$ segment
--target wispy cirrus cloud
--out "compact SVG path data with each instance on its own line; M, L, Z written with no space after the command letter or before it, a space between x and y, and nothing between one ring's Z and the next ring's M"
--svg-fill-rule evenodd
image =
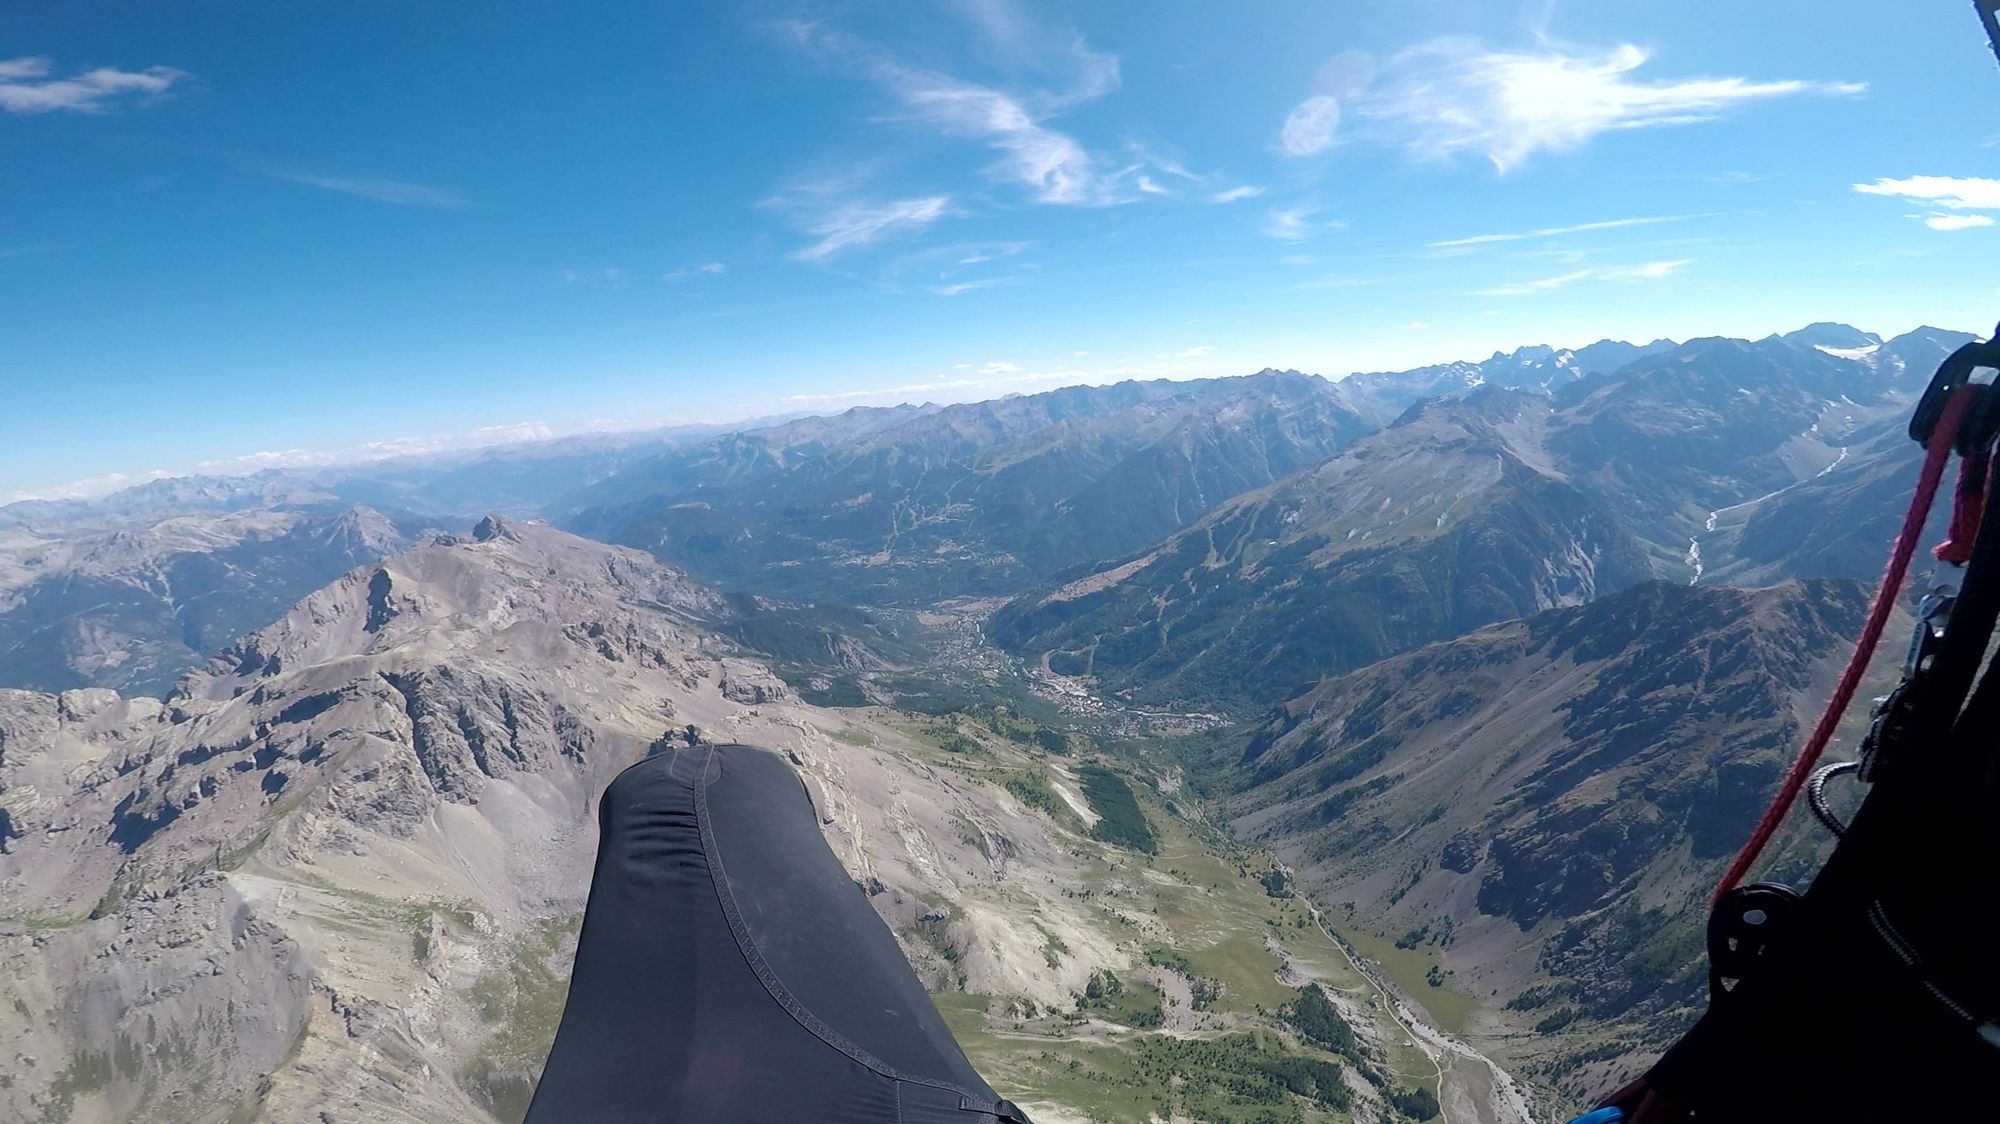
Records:
M1021 241L978 243L960 246L940 247L938 252L946 256L955 256L955 264L959 266L969 266L981 264L1001 258L1016 256L1026 251L1031 244Z
M1482 156L1505 174L1539 154L1573 151L1605 133L1691 125L1721 119L1750 104L1797 96L1852 96L1866 91L1865 83L1787 79L1759 80L1734 76L1647 80L1636 73L1652 58L1648 51L1628 43L1601 50L1545 41L1532 49L1498 50L1473 37L1444 37L1421 44L1386 60L1379 76L1344 107L1362 139L1424 161L1450 161L1468 153ZM1324 151L1336 142L1343 108L1330 94L1316 94L1291 111L1280 131L1280 149L1295 157Z
M1228 204L1258 197L1264 194L1265 190L1262 186L1248 185L1244 185L1212 193L1209 197L1210 202L1220 204Z
M61 111L101 114L121 100L144 100L165 94L172 86L190 77L186 72L167 66L154 66L141 71L129 71L111 67L100 67L64 77L56 77L53 60L39 55L0 60L0 109L22 116Z
M1662 279L1673 275L1692 263L1694 259L1675 259L1632 264L1584 268L1552 276L1475 291L1473 295L1510 297L1538 295L1556 290L1581 281L1631 282Z
M714 276L726 272L727 267L725 263L716 260L695 265L681 267L662 274L661 280L670 284L677 284L697 279L704 276Z
M1684 267L1693 263L1693 258L1649 262L1633 265L1601 267L1594 270L1594 276L1600 280L1623 281L1660 279L1677 273Z
M1588 268L1557 275L1527 281L1511 283L1488 289L1475 291L1475 295L1492 296L1523 296L1552 291L1592 276L1594 272Z
M1026 279L1017 275L999 277L983 278L937 285L927 287L929 292L939 296L954 297L981 290L1023 284Z
M949 242L905 251L883 264L878 281L891 291L920 291L943 297L955 297L984 290L1022 285L1030 282L1038 267L1032 262L1017 260L1033 247L1027 241Z
M1430 242L1425 245L1431 248L1455 248L1538 239L1581 233L1676 222L1714 216L1706 214L1650 216L1598 221L1518 232L1485 234Z
M1273 208L1267 212L1260 231L1264 236L1282 241L1295 243L1307 241L1328 230L1344 228L1347 224L1344 220L1333 219L1321 220L1314 217L1322 213L1322 208L1302 204L1301 206Z
M830 198L826 194L810 191L766 200L765 204L792 213L813 242L790 255L796 260L822 264L843 253L913 235L954 214L951 197L945 194L879 201Z
M1851 185L1857 193L1890 197L1937 208L1925 214L1915 214L1908 216L1922 221L1932 230L1951 231L1994 226L1994 217L1985 214L1956 212L2000 211L2000 179L1932 176L1913 176L1901 179L1882 178L1870 183Z
M1049 126L1046 121L1066 110L1116 90L1120 82L1117 58L1089 50L1080 37L1069 38L1054 54L1065 79L1058 88L1014 91L968 81L942 72L908 64L880 46L816 22L795 22L783 25L797 46L816 56L855 71L885 90L900 106L894 119L931 127L946 135L977 141L1000 155L985 171L990 179L1023 185L1036 202L1064 205L1104 205L1128 200L1137 188L1130 182L1137 169L1110 166L1072 136ZM985 19L982 25L996 28L1006 21Z
M935 74L898 68L892 71L895 90L913 116L954 135L977 139L1002 155L987 171L991 177L1024 185L1037 202L1067 205L1101 205L1121 201L1127 194L1120 175L1106 173L1098 160L1073 137L1043 126L1024 103L1009 94Z
M465 209L473 206L469 200L450 190L422 184L378 178L331 176L283 170L270 172L275 178L393 205L429 207L447 209Z
M567 285L591 288L623 288L627 283L627 277L623 269L616 267L591 268L558 270L555 275L557 280Z

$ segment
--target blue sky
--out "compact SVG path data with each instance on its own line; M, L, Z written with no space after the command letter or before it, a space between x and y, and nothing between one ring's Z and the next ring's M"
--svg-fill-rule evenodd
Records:
M1236 374L1276 365L1335 375L1607 337L1754 335L1833 318L1887 333L1927 322L1981 331L2000 307L1991 271L2000 207L2000 77L1967 4L1709 2L1094 3L782 4L356 2L314 6L191 0L77 4L28 0L0 14L0 498L102 476L463 433L554 432L910 399L960 399L1125 377Z

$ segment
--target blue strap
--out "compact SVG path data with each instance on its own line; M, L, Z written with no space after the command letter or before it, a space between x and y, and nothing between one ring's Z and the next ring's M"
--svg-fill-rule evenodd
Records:
M1596 1110L1574 1119L1570 1124L1621 1124L1625 1119L1625 1115L1622 1109L1614 1106Z

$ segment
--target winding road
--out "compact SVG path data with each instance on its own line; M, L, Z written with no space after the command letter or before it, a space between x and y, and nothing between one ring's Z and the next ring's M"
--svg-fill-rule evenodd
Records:
M1355 949L1327 924L1319 908L1307 900L1306 905L1316 925L1341 952L1352 968L1382 996L1391 1018L1435 1066L1441 1124L1536 1124L1525 1094L1517 1081L1499 1064L1465 1042L1426 1022L1392 985L1382 978ZM1461 1068L1459 1061L1471 1064Z

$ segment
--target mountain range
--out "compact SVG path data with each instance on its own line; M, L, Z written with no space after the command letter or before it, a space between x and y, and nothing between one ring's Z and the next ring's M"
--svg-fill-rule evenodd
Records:
M37 501L0 506L0 682L50 689L94 685L160 693L207 651L244 633L328 578L442 525L462 525L483 513L542 516L586 536L643 549L728 591L816 604L921 609L950 598L1016 597L994 635L1016 651L1072 669L1089 662L1115 690L1147 681L1146 699L1259 706L1307 680L1382 653L1645 576L1776 580L1788 576L1866 576L1872 546L1798 545L1784 528L1799 503L1831 503L1871 527L1910 450L1889 437L1892 420L1940 356L1971 336L1924 327L1887 341L1845 325L1819 324L1761 341L1601 342L1573 350L1534 345L1474 362L1328 379L1271 369L1245 378L1121 383L965 404L870 407L713 433L713 427L595 436L232 478L161 480L94 501ZM1419 464L1436 423L1399 425L1420 402L1521 392L1523 418L1504 439L1514 469L1505 490L1530 540L1542 525L1576 531L1584 510L1611 514L1550 551L1607 549L1608 583L1595 580L1595 563L1548 562L1565 575L1503 577L1469 607L1400 610L1439 617L1435 625L1392 624L1345 656L1310 656L1249 699L1195 671L1189 695L1122 666L1205 644L1200 597L1183 589L1157 615L1197 623L1147 652L1122 653L1148 624L1099 603L1137 558L1174 559L1191 547L1182 534L1206 518L1225 537L1271 493L1308 504L1317 487L1366 491L1371 470L1397 494L1458 492L1461 481L1422 479ZM291 534L309 537L352 507L367 530L315 567ZM1323 527L1376 548L1422 528ZM95 569L82 562L114 534L138 557ZM1296 523L1266 539L1297 547L1318 531ZM1378 468L1335 458L1366 437ZM181 601L182 586L232 607L227 612ZM1643 573L1632 573L1626 539L1648 555ZM1474 532L1450 518L1429 537ZM1101 593L1078 598L1080 578Z
M1559 1113L1627 1075L1698 1010L1702 893L1762 802L1861 614L1919 457L1900 423L1931 367L1970 336L1925 327L1887 340L1843 324L1763 338L1524 348L1485 360L1330 380L1297 372L1072 388L981 403L860 408L832 416L147 484L99 499L0 506L0 1074L0 1118L32 1120L519 1120L554 1024L591 865L596 794L622 766L667 746L729 738L778 748L805 775L830 843L896 936L982 1072L1042 1120L1295 1120L1448 1119L1510 1124ZM1770 872L1803 875L1821 843L1799 829L1782 836Z
M1244 707L1280 700L1323 676L1340 674L1412 647L1552 607L1578 604L1650 577L1699 582L1710 569L1754 573L1763 580L1825 575L1829 549L1841 552L1839 575L1853 576L1865 557L1879 570L1880 547L1853 535L1837 547L1783 530L1807 496L1831 501L1838 527L1878 528L1899 515L1896 489L1921 451L1887 436L1886 420L1906 411L1917 376L1963 339L1927 329L1839 354L1809 340L1829 337L1818 327L1762 341L1701 340L1644 355L1612 375L1575 378L1552 393L1482 384L1459 396L1425 399L1385 428L1314 468L1237 497L1143 552L1064 574L997 611L988 628L996 642L1063 675L1085 676L1148 705ZM1723 538L1704 540L1727 511L1738 524Z
M566 499L561 525L583 534L649 550L719 584L817 600L909 605L1015 589L1056 568L1132 550L1194 519L1228 497L1321 461L1372 427L1326 379L1270 370L1245 378L1079 387L972 404L855 413L748 433L664 454Z

